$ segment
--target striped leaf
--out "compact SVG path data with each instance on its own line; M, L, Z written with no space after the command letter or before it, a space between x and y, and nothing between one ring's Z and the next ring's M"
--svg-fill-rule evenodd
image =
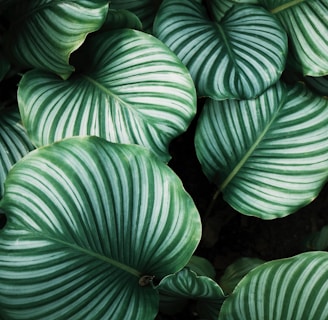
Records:
M138 16L142 23L144 31L151 33L154 19L159 6L162 0L141 0L137 1L131 0L111 0L111 8L116 9L124 9L132 12Z
M309 77L311 76L304 77L304 80L308 86L318 94L328 97L328 74L327 76L321 77Z
M224 16L227 11L235 5L241 4L258 4L259 0L210 0L206 1L208 8L208 9L211 14L211 16L216 22L220 22L221 20Z
M33 142L38 146L46 145L62 138L80 135L96 135L113 142L140 144L150 149L166 162L169 158L168 147L171 140L186 130L196 111L196 95L194 85L188 71L175 55L163 44L156 38L138 31L124 29L101 33L91 38L80 51L81 69L79 73L64 81L52 74L38 70L33 70L25 74L20 83L18 91L18 100L23 122Z
M225 295L220 287L215 281L208 277L204 276L198 276L195 272L188 268L185 268L177 273L164 278L157 287L159 291L161 307L162 312L170 313L173 310L178 310L179 306L183 305L186 300L190 299L197 300L197 308L201 317L210 320L217 320L219 309L225 299Z
M7 111L3 110L0 114L0 199L2 198L4 191L4 182L8 173L8 172L13 165L30 151L34 149L34 148L27 135L24 129L20 123L20 116L18 110L11 111Z
M272 261L264 264L254 269L244 277L234 291L233 294L226 299L220 311L219 320L264 320L324 320L328 319L328 253L324 252L312 252L310 253L304 253L291 258Z
M195 83L199 96L208 96L217 100L229 98L254 98L278 80L284 68L287 48L287 35L275 18L263 8L250 5L238 5L228 11L220 23L210 21L205 7L195 1L184 0L180 1L174 0L165 0L160 8L154 23L154 34L171 48L188 68Z
M256 216L266 220L284 216L294 212L314 199L318 194L328 177L328 100L315 95L300 84L289 89L279 82L256 99L236 101L237 100L218 101L208 100L198 122L195 140L196 149L199 160L205 173L209 179L219 186L216 196L222 192L225 199L230 205L243 214Z
M74 137L33 151L15 165L7 177L5 194L0 204L0 209L7 214L7 224L0 231L0 309L5 319L153 319L157 313L158 303L158 294L150 284L153 277L159 280L167 275L178 271L188 262L200 239L201 227L199 215L191 198L184 190L181 182L171 169L144 148L137 146L114 144L97 137Z
M259 265L263 264L266 261L256 258L243 257L238 259L228 266L219 280L219 284L223 290L227 295L231 294L236 286L246 274Z
M100 30L102 30L100 31L118 29L127 28L139 30L142 30L142 24L140 20L136 15L131 12L127 10L121 9L122 10L109 9L108 12L106 19Z
M300 68L304 75L315 76L319 76L328 75L328 57L327 59L328 45L327 37L328 33L328 2L325 0L307 1L283 0L259 0L261 4L265 6L269 10L279 19L287 33L289 38L290 50L294 58L298 63Z
M88 33L98 30L100 28L106 17L108 9L108 1L101 0L95 1L77 0L79 1L66 0L60 1L38 0L36 1L26 1L20 2L17 6L17 11L11 25L9 39L10 53L18 66L25 67L33 67L51 71L59 75L64 79L68 78L75 68L69 64L70 54L82 45Z

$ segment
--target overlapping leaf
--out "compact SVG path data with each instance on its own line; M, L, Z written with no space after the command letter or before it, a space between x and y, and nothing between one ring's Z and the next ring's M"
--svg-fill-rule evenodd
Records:
M234 291L233 294L226 299L220 311L219 320L238 320L242 319L247 320L290 320L294 319L301 320L326 320L328 317L328 253L324 252L312 252L301 254L291 258L273 261L264 264L254 269L243 278Z
M116 9L124 9L132 12L138 16L142 23L144 31L151 33L154 19L158 8L162 0L143 0L139 1L127 0L111 0L111 8Z
M284 216L293 212L312 201L317 195L328 177L328 100L317 96L300 85L288 89L279 82L256 99L236 101L218 101L208 100L199 120L195 141L197 154L203 169L208 178L219 186L218 192L222 192L225 199L230 205L243 214L252 215L265 219L270 219Z
M147 150L139 146L114 144L97 137L76 137L59 142L32 152L14 166L8 175L5 193L0 207L7 215L7 223L0 233L0 310L7 319L153 319L157 312L158 296L152 286L145 286L149 277L155 276L158 280L167 275L178 271L188 262L200 239L201 227L198 212L192 200L183 188L180 180L170 169Z
M207 6L212 18L215 20L213 21L219 22L224 16L227 11L235 5L242 4L257 4L259 0L209 0L207 1L206 2Z
M36 1L24 1L19 3L15 17L12 22L9 37L10 55L15 59L17 64L23 67L34 67L49 70L59 75L64 79L68 78L74 69L69 63L69 59L72 52L82 45L88 33L98 30L100 28L106 17L108 9L108 1L101 0L95 1L74 1L70 0L60 1L54 1L38 0Z
M166 277L161 281L157 288L159 289L162 304L161 307L163 311L169 311L177 309L176 304L181 305L186 300L191 299L198 300L197 306L202 317L206 319L217 319L220 307L225 299L225 295L219 285L215 281L208 277L204 276L199 276L193 271L188 268L185 268L177 273Z
M250 5L238 5L229 10L219 24L209 20L206 9L199 2L186 0L181 1L173 0L165 0L160 7L154 23L154 34L171 48L188 68L194 80L199 96L208 96L214 99L220 100L228 98L251 98L260 94L268 87L278 80L284 68L287 49L287 35L275 18L263 8Z
M34 149L34 148L28 137L24 129L20 123L20 116L17 109L13 111L1 111L0 116L0 199L2 198L4 190L4 182L8 173L8 172L13 165L30 151Z
M327 39L328 31L328 2L325 0L307 1L275 0L259 0L261 4L265 6L269 10L280 20L289 37L290 50L304 75L313 76L322 76L328 74L328 43Z
M84 63L79 73L64 81L52 74L37 70L33 70L25 74L20 83L18 93L18 100L23 122L33 142L38 146L45 145L65 137L80 135L96 135L113 142L127 143L144 145L165 161L169 159L168 150L168 145L173 138L185 131L196 112L196 95L194 85L188 71L175 55L162 43L157 39L147 34L137 31L125 29L105 32L91 38L80 51L80 63Z

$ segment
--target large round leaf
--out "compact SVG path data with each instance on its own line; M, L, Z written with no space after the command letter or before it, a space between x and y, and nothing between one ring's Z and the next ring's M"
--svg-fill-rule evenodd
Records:
M237 286L233 293L224 302L219 315L219 320L264 320L324 320L328 319L328 253L324 252L312 252L301 254L291 258L272 261L255 268L246 275Z
M7 223L0 233L0 310L7 319L153 319L157 311L158 295L152 286L144 286L151 277L158 279L178 271L188 262L200 239L201 227L199 215L193 201L183 188L181 182L171 169L144 148L137 146L114 144L97 137L75 137L33 151L14 166L7 177L5 193L0 207L7 215Z
M225 199L230 205L243 214L256 216L265 219L281 217L294 212L314 199L317 195L328 177L328 100L315 95L300 85L288 89L279 82L256 99L236 101L237 100L218 101L208 100L199 120L195 141L197 154L203 169L208 178L219 186L218 192L222 192Z
M81 52L78 60L84 62L79 73L64 81L52 74L37 70L33 70L25 74L20 83L18 91L18 100L23 122L33 142L38 146L46 145L62 138L80 135L96 135L113 142L127 143L144 145L164 160L169 160L168 149L169 142L185 130L196 113L196 94L192 80L187 70L175 55L162 43L154 37L139 31L125 29L105 32L91 38Z
M220 100L228 98L251 98L258 95L278 80L284 68L287 49L287 35L275 18L263 8L250 5L238 5L228 11L220 23L210 21L205 7L195 1L185 0L181 1L173 0L165 0L161 5L154 24L154 34L171 48L188 68L196 85L199 96L208 96L214 99Z
M4 190L4 182L9 171L13 165L30 151L34 149L34 147L28 137L23 127L20 122L20 116L18 110L8 111L3 110L0 114L0 199L2 198Z
M66 80L74 69L69 63L70 54L79 47L84 41L88 33L98 30L106 18L108 7L108 1L100 0L95 1L75 0L53 1L35 0L33 1L21 1L17 7L11 26L9 37L10 45L9 53L15 60L17 64L23 67L35 67L52 71Z
M328 43L327 39L328 31L328 3L326 0L306 1L280 0L258 0L279 19L287 33L289 38L290 50L304 75L315 76L322 76L328 74Z

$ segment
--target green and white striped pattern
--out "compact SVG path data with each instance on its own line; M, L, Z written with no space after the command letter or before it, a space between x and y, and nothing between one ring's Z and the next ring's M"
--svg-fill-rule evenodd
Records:
M174 172L143 147L137 146L114 144L97 137L74 137L31 152L10 171L6 181L6 192L0 204L0 209L6 213L8 222L0 232L0 309L4 319L153 319L158 311L158 295L152 286L139 286L139 280L142 275L155 276L158 280L171 273L177 272L185 266L199 242L201 234L201 225L199 215L191 198L184 190L181 182Z
M111 0L110 7L114 9L124 9L132 12L138 16L141 21L143 26L143 31L152 33L152 28L154 19L158 8L162 0L141 0L137 1L133 0Z
M301 320L328 320L328 252L316 252L304 253L291 258L272 261L264 264L254 269L244 277L234 291L233 294L226 299L220 311L219 320Z
M199 120L195 140L197 154L203 169L208 178L218 185L218 192L222 192L225 199L230 205L243 214L256 216L265 219L271 219L284 216L294 212L314 199L317 195L328 177L328 100L315 95L300 85L287 89L279 82L256 99L248 100L207 101Z
M64 79L68 78L74 69L69 63L70 54L78 48L84 41L88 33L98 30L105 20L108 9L108 1L101 0L93 1L79 0L75 1L67 0L60 1L38 0L36 1L21 1L17 6L18 10L15 14L11 27L10 34L10 52L18 65L22 67L33 67L51 71L59 75Z
M216 320L218 317L220 307L225 299L226 297L219 285L213 280L206 276L199 276L187 267L177 273L164 278L157 287L160 294L160 306L162 311L168 313L174 309L178 310L179 306L184 304L188 299L196 300L197 302L196 306L202 319Z
M232 6L240 4L258 4L258 0L209 0L207 1L206 2L207 6L212 18L217 22L220 22L222 18L223 18L225 14Z
M24 129L20 123L20 116L17 110L11 111L6 111L2 110L0 114L0 199L2 198L4 190L4 182L8 173L8 172L13 165L30 151L34 149L34 147L28 137Z
M160 8L154 23L154 34L171 48L188 68L195 83L199 96L208 96L217 100L222 100L228 98L253 98L260 94L279 79L285 65L287 46L287 35L275 18L263 8L250 5L239 5L228 11L220 23L211 22L205 8L199 2L186 0L179 1L175 0L165 0Z
M168 146L171 140L187 129L196 112L196 94L193 82L188 71L175 55L162 43L154 37L139 31L125 29L105 32L91 38L81 52L80 58L84 63L79 73L64 81L52 74L37 70L33 70L25 74L20 83L18 91L18 102L23 122L32 141L38 146L46 145L65 137L89 135L96 135L113 142L142 145L151 150L165 161L169 161Z
M328 75L328 4L327 0L277 0L261 0L259 1L279 19L287 33L290 41L290 50L298 63L300 69L304 75L315 76Z

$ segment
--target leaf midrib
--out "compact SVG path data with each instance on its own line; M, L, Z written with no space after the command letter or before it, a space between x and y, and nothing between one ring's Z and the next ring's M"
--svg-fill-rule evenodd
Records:
M293 0L281 5L277 7L270 10L271 13L274 14L275 14L288 9L301 3L307 1L305 0Z
M115 267L133 275L139 278L142 276L142 273L135 269L131 267L120 262L92 251L79 246L59 239L46 234L42 233L42 237L60 244L73 249L80 252L95 258L104 262L112 265Z
M266 135L269 130L279 114L279 113L281 109L284 105L287 97L286 93L282 98L280 103L271 119L256 140L249 149L244 156L238 163L227 177L219 187L216 193L217 195L221 193L238 173L240 170L248 160Z
M107 95L112 97L125 107L132 113L139 118L143 118L142 114L126 102L119 97L119 96L115 94L103 85L91 77L87 75L83 74L81 76L90 82L100 90L106 94Z

